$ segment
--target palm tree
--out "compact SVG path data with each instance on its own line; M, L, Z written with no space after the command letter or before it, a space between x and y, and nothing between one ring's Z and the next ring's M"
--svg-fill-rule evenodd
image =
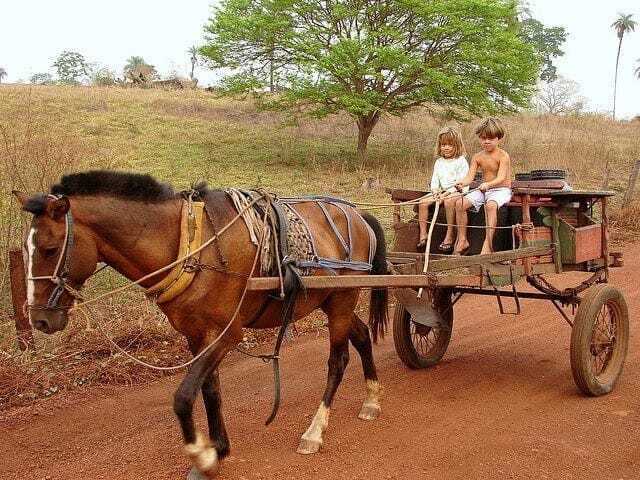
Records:
M0 67L0 84L2 81L2 79L8 75L6 69L2 67Z
M626 14L619 13L619 16L611 26L616 32L619 39L619 43L617 53L615 73L614 84L613 116L614 121L616 114L616 102L617 88L618 68L622 42L624 35L628 32L634 31L637 24L637 22L632 19L632 14Z
M198 53L199 55L198 48L195 46L190 47L187 52L190 56L191 67L190 78L193 82L194 78L194 72L195 68L198 63Z

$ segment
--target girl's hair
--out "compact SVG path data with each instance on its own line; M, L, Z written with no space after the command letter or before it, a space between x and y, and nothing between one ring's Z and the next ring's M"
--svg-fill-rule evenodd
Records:
M435 157L442 157L441 150L441 146L444 144L453 146L454 148L453 158L457 158L467 153L460 132L456 128L448 126L440 130L437 137L437 141L435 149Z
M488 117L479 124L475 131L476 135L477 135L481 138L496 138L501 139L505 136L505 131L501 121L497 118L492 117Z

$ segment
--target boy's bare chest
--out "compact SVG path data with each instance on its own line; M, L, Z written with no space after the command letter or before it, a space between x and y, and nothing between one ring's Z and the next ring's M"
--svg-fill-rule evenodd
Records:
M497 171L499 168L500 162L498 158L491 157L484 155L477 159L480 168L485 171Z

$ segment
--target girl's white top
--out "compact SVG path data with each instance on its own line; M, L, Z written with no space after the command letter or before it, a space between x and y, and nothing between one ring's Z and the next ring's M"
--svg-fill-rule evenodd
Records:
M435 162L430 186L431 192L440 191L444 191L453 187L466 176L469 170L468 162L464 156L460 156L452 159L446 159L440 156Z

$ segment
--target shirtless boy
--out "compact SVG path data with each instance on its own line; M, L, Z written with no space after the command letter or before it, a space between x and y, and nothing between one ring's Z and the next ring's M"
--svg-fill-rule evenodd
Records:
M476 213L484 204L487 230L481 254L491 253L493 249L493 239L497 222L497 212L499 208L511 200L511 162L508 153L498 146L505 133L501 121L495 118L487 118L477 127L475 132L479 139L482 150L473 156L468 173L455 187L461 190L472 182L479 168L483 173L483 180L478 189L458 199L456 206L456 214L458 229L457 241L454 250L454 255L464 255L469 250L469 242L467 238L467 227L468 221L467 212L470 208Z

